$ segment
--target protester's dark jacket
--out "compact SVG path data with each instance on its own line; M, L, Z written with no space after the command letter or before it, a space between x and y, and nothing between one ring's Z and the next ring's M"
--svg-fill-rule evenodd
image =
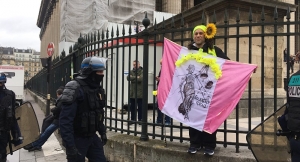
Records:
M142 67L137 68L139 69L135 69L131 70L127 77L127 80L130 81L130 98L136 98L134 97L141 98L143 97L143 82L142 84L143 78L143 71Z
M90 97L90 96L85 95L85 93L84 89L75 77L75 80L73 80L67 83L63 92L62 97L62 108L59 119L59 123L61 134L64 144L66 144L66 147L73 147L75 146L74 137L78 136L82 136L76 132L80 131L79 129L80 125L78 125L80 121L79 122L80 116L80 112L86 110L86 107L80 107L84 101L84 103L86 103L86 99ZM99 85L94 84L91 80L87 79L83 79L85 80L80 80L86 83L93 91L99 91L99 95L103 93L103 100L106 104L106 100L104 94L104 89ZM102 112L101 121L98 123L97 130L101 136L105 134L106 134L106 128L103 122L104 116L103 104L102 103L101 110ZM67 91L71 91L75 94L71 96L66 95ZM67 100L72 100L72 102L64 102ZM65 99L66 97L70 98L72 99Z
M216 46L214 46L217 57L219 57L225 59L230 60L224 53L221 49ZM202 51L208 53L208 48L207 44L204 44L202 48L204 50ZM191 49L192 50L199 50L199 48L193 45Z
M60 102L61 96L59 96L56 101L55 106L55 107L51 109L51 111L54 117L54 119L52 123L58 125L59 123L59 118L61 110L61 100Z
M158 76L159 80L161 75L161 71L160 69ZM161 80L157 81L157 86L158 86L160 81Z

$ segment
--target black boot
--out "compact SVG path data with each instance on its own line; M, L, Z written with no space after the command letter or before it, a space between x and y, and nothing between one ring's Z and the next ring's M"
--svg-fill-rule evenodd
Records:
M32 148L28 150L29 152L34 151L41 151L42 149L42 147L38 146L34 146L36 147L32 147Z
M29 144L23 147L25 150L29 150L29 149L33 148L32 144Z

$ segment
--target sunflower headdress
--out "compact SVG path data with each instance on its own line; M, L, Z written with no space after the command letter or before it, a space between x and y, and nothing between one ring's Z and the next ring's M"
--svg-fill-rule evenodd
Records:
M215 34L216 36L217 29L214 23L209 23L206 27L205 38L210 39L214 38Z

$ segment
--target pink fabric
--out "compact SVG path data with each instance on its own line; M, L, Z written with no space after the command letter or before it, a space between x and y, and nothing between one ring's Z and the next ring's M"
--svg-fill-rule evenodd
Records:
M162 63L163 65L161 71L161 78L160 83L158 87L158 96L157 94L158 102L158 106L161 110L169 94L172 84L173 75L176 67L175 68L175 63L180 53L182 46L179 45L171 41L166 38L164 38L164 42L163 57ZM168 54L172 54L173 55L168 55ZM163 83L165 84L160 84Z
M212 133L218 129L219 127L226 119L234 109L241 97L253 72L257 65L249 64L244 64L227 60L223 65L222 70L222 77L218 80L213 96L209 110L206 119L203 130L209 133Z
M218 80L214 77L214 73L210 70L206 71L207 76L209 77L200 79L194 76L201 71L205 65L192 60L187 61L179 67L176 67L175 62L180 58L190 53L197 53L197 51L192 51L173 42L165 38L164 41L164 49L160 81L158 88L158 104L163 113L180 122L201 131L205 131L209 133L214 133L226 119L234 109L241 97L253 72L257 67L257 65L241 63L223 59L221 58L216 58L217 63L220 67L222 71L222 77ZM193 84L194 90L187 88L191 93L184 96L187 91L183 92L183 85L185 85L187 80L185 78L189 73L190 81L193 80ZM190 65L194 65L195 69L191 74L187 70ZM214 84L210 89L202 85L206 85L210 81ZM192 103L190 107L183 104L184 99L185 103ZM209 55L205 57L216 57ZM186 100L185 99L190 99L190 101Z

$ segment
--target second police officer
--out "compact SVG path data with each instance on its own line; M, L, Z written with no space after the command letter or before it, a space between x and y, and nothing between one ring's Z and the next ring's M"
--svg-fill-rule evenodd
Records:
M5 85L7 78L5 74L4 73L0 73L0 162L6 162L7 153L6 149L8 144L11 146L11 142L15 146L22 144L22 138L18 123L17 122L15 115L15 94L12 90L8 90ZM13 139L11 141L10 138L12 135Z
M94 57L87 57L82 61L81 68L78 76L66 84L61 100L62 102L62 109L60 117L60 130L64 145L66 148L66 153L68 162L84 162L86 156L91 161L106 162L103 147L107 143L106 128L103 123L104 115L104 108L106 104L106 100L104 90L100 84L102 82L104 75L104 70L106 70L106 58ZM100 132L101 140L96 133L96 132Z
M290 132L291 130L291 134L289 139L291 150L291 156L292 162L299 162L300 160L300 70L299 70L291 76L288 86L289 94L288 103L289 103L287 111L287 127Z

